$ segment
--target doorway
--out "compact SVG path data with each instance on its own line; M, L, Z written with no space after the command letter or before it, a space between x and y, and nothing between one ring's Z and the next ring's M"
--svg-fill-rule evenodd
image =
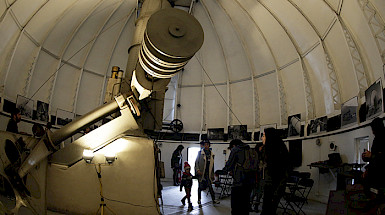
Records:
M191 167L191 172L194 176L195 174L195 164L196 158L201 149L200 147L188 147L187 150L187 160Z

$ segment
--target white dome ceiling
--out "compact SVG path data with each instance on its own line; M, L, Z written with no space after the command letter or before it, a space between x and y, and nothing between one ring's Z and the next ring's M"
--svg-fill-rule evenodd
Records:
M380 0L200 0L193 4L192 14L198 19L204 29L205 39L202 47L186 66L184 71L173 78L166 93L164 120L181 119L184 124L184 132L200 132L212 128L225 128L229 125L247 125L249 131L258 130L259 126L269 124L286 125L288 116L300 113L303 121L339 113L340 104L357 95L360 102L368 86L379 79L384 80L385 46L385 2ZM50 114L54 116L59 109L82 115L103 104L107 80L110 76L112 65L125 70L137 15L137 1L133 0L0 0L0 97L16 103L17 94L30 98L36 103L38 100L49 104Z

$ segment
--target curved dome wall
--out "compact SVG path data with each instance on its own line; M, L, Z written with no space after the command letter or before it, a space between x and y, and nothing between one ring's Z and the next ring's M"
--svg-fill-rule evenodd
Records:
M209 128L225 128L229 125L246 124L249 131L257 131L261 125L276 123L280 127L286 126L288 116L301 113L303 122L318 117L339 114L340 104L355 96L361 101L368 86L379 79L384 80L384 63L385 37L384 32L385 2L378 0L273 0L200 0L194 3L192 14L200 21L205 33L205 40L202 48L190 61L183 71L171 81L165 98L164 120L181 119L184 124L184 132L204 132ZM36 105L37 101L48 103L50 115L55 115L58 109L82 115L102 104L107 81L112 66L118 66L124 70L127 63L128 53L136 19L136 0L105 0L57 1L0 0L0 97L15 103L18 94L32 99Z

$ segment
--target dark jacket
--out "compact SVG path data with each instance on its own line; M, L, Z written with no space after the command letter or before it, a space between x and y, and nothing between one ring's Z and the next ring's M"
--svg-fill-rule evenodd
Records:
M282 141L282 143L274 145L268 146L264 146L263 150L262 151L262 158L264 161L266 166L264 174L265 178L265 180L270 181L274 184L272 185L278 185L285 182L284 181L288 177L288 173L291 167L290 168L290 163L289 154L287 149L284 143Z
M242 166L245 160L245 152L250 149L250 146L246 144L242 144L235 146L231 151L229 158L223 170L232 173L233 181L233 186L242 186L251 185L251 181L256 178L255 177L253 178L243 170Z
M18 127L17 122L13 119L11 118L8 123L7 126L6 131L15 133L19 133L18 131Z
M173 153L172 155L171 162L171 168L182 169L182 158L181 151L180 149L176 149Z
M379 134L375 136L371 149L371 158L365 160L370 162L368 166L366 168L368 171L368 176L372 187L377 188L382 187L380 188L385 188L385 174L384 170L385 162L385 134Z

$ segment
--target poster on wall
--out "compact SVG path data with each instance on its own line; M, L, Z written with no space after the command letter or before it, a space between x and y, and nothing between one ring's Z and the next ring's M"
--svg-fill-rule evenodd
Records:
M365 98L367 111L366 115L366 119L370 119L375 117L382 113L383 111L383 93L381 81L379 78L378 80L369 87L365 92Z
M57 110L56 117L56 124L59 125L63 126L71 122L74 118L74 113L72 112L66 111L58 108Z
M357 116L358 100L357 96L356 96L347 101L341 105L341 127L345 127L354 123L357 123Z
M228 137L230 140L237 139L244 140L248 139L247 129L247 125L231 125L229 126L228 127Z
M48 122L49 120L49 116L48 112L49 104L38 100L37 103L36 115L36 119L41 121Z
M19 95L17 95L16 106L20 111L21 115L27 118L31 118L32 120L34 106L34 102L32 99Z
M259 139L261 142L263 134L265 129L270 128L275 128L275 129L277 128L277 124L274 123L274 124L261 125L260 128Z
M288 137L291 137L300 136L301 130L301 114L296 114L288 117Z
M308 134L314 134L322 132L326 132L327 130L327 118L325 115L324 117L316 118L318 119L311 120L308 126Z
M210 140L224 140L224 128L209 128L207 132L207 138Z

